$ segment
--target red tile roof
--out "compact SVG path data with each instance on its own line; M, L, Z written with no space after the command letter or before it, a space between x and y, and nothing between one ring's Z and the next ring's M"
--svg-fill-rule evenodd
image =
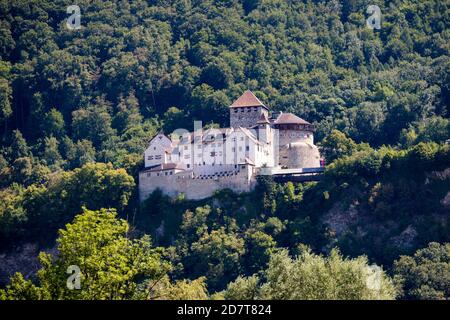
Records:
M281 113L278 117L274 122L275 125L280 124L302 124L309 125L311 124L303 119L302 119L291 113Z
M250 90L247 90L235 101L233 103L230 107L232 108L241 107L254 107L261 106L267 108Z

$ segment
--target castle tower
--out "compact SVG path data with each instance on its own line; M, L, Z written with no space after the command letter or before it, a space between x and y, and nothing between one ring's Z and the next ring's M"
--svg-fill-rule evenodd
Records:
M270 123L265 113L261 113L259 120L257 122L257 132L258 138L262 143L267 144L272 143L271 134L271 130Z
M290 113L280 113L277 118L273 120L273 128L278 129L279 137L279 148L278 165L287 168L301 168L320 167L320 154L318 149L314 144L313 134L314 130L314 126L308 122Z
M237 99L230 107L230 127L236 128L241 126L242 127L250 128L256 125L262 114L264 114L267 118L268 114L268 109L251 91L247 90L244 94Z

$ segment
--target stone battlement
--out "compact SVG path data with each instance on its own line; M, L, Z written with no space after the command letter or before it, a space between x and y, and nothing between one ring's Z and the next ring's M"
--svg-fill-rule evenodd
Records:
M143 201L153 192L158 189L169 196L175 197L183 193L187 199L198 200L212 196L215 191L228 188L238 192L250 192L256 184L254 167L250 165L239 165L238 169L231 171L221 171L211 174L205 174L195 175L194 170L181 172L170 175L148 176L146 170L139 173L139 192L140 200Z

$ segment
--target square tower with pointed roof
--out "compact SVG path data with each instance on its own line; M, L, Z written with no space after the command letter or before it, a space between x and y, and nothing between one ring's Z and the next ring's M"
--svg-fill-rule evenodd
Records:
M255 126L262 117L268 118L268 109L250 90L246 90L229 108L230 112L230 127L236 128L241 127L250 128Z

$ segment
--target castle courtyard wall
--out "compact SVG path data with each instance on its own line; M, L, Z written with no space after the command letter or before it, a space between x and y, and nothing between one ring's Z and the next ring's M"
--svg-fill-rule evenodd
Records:
M183 172L167 176L147 176L147 172L144 171L139 174L139 192L140 200L144 201L154 190L159 189L168 196L175 197L183 193L187 199L196 200L204 199L213 195L215 191L228 188L236 192L248 192L254 189L256 182L253 172L253 167L249 166L245 166L245 170L241 167L237 170L225 172L220 175L196 175L191 171Z

